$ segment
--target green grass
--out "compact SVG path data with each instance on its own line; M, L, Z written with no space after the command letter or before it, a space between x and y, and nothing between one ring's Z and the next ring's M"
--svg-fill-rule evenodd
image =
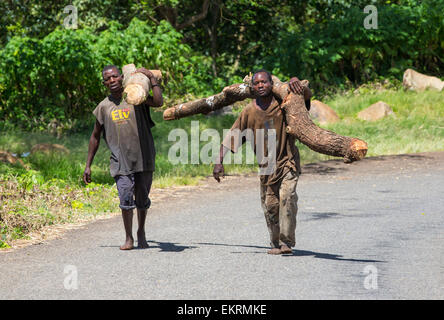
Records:
M17 165L12 166L0 162L0 195L2 199L0 206L0 249L9 246L17 239L26 238L29 233L46 225L74 222L86 219L93 219L104 212L118 212L118 202L114 182L109 173L109 152L103 140L94 161L92 168L93 183L86 188L81 180L87 154L89 137L93 126L93 119L91 119L90 130L62 135L59 139L48 133L34 133L15 131L2 132L0 136L0 150L6 150L20 155L30 151L33 145L40 143L53 143L62 144L70 150L69 155L57 154L50 155L36 154L22 158L29 170ZM380 91L338 95L324 101L334 109L342 120L338 123L322 126L343 135L357 137L366 141L369 147L368 156L409 153L444 150L444 93L432 91L418 93L399 90ZM204 177L211 176L213 168L211 164L183 164L173 165L168 159L168 151L175 142L168 141L168 136L172 129L181 128L190 133L191 121L199 121L199 130L216 129L222 138L223 129L229 129L236 119L235 115L208 117L200 115L173 121L162 121L162 112L152 112L156 126L152 129L157 151L156 166L153 187L162 188L174 185L195 185ZM397 116L373 122L356 120L356 114L372 104L381 100L389 104ZM333 158L312 151L299 143L302 164ZM235 164L225 166L226 174L242 174L258 171L255 165ZM201 148L209 142L200 142ZM214 141L218 146L221 141Z
M420 93L399 91L384 91L371 94L337 97L330 101L326 101L338 114L342 121L328 126L326 128L344 135L358 137L366 141L369 146L368 156L422 152L444 150L444 93L431 90ZM372 122L361 121L356 119L356 114L372 104L383 100L393 109L395 116Z

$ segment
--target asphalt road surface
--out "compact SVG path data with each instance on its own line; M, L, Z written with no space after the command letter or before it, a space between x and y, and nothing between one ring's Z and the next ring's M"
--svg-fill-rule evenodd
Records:
M153 204L147 219L147 238L151 248L126 251L118 250L124 239L123 226L120 216L98 221L64 233L61 238L0 254L0 299L250 299L254 300L271 299L444 299L444 152L418 154L370 158L348 165L336 160L304 166L298 185L299 205L296 234L297 242L292 254L276 256L266 254L269 242L267 229L260 204L258 177L227 177L219 184L209 179L202 186L169 190L155 190L152 195Z

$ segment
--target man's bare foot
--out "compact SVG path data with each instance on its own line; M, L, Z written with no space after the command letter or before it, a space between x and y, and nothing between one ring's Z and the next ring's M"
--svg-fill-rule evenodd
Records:
M280 249L281 253L284 254L291 254L292 252L291 248L286 245L282 245Z
M149 246L146 240L145 233L146 232L137 232L138 242L138 248L143 248L141 249L148 248Z
M120 246L120 250L130 250L134 248L134 243L133 239L129 238L128 238L122 246Z
M281 249L279 248L272 248L271 250L267 251L268 254L277 255L281 254Z

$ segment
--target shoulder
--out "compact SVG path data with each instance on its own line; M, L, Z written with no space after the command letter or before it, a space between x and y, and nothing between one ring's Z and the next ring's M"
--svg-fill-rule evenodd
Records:
M241 113L241 114L246 115L250 114L255 111L255 101L253 100L251 100L243 109Z
M115 103L113 102L108 98L110 97L107 97L103 99L98 105L98 107L101 106L101 107L106 106L112 105Z
M114 103L107 97L101 101L96 107L93 111L94 116L96 117L100 124L103 124L107 114L108 112L106 111L114 105Z
M251 122L251 119L255 119L255 108L254 101L252 101L246 105L241 112L235 122L233 126L233 128L239 128L242 130L248 127L250 122Z
M95 109L98 110L103 109L103 108L108 106L112 104L111 99L110 101L108 97L107 97L102 100L102 101L98 103Z

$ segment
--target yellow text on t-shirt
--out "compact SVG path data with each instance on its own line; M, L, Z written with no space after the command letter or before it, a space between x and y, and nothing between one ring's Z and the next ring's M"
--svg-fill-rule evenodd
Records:
M111 112L112 120L115 121L125 120L129 118L130 110L128 109L123 109L121 110L116 110Z

